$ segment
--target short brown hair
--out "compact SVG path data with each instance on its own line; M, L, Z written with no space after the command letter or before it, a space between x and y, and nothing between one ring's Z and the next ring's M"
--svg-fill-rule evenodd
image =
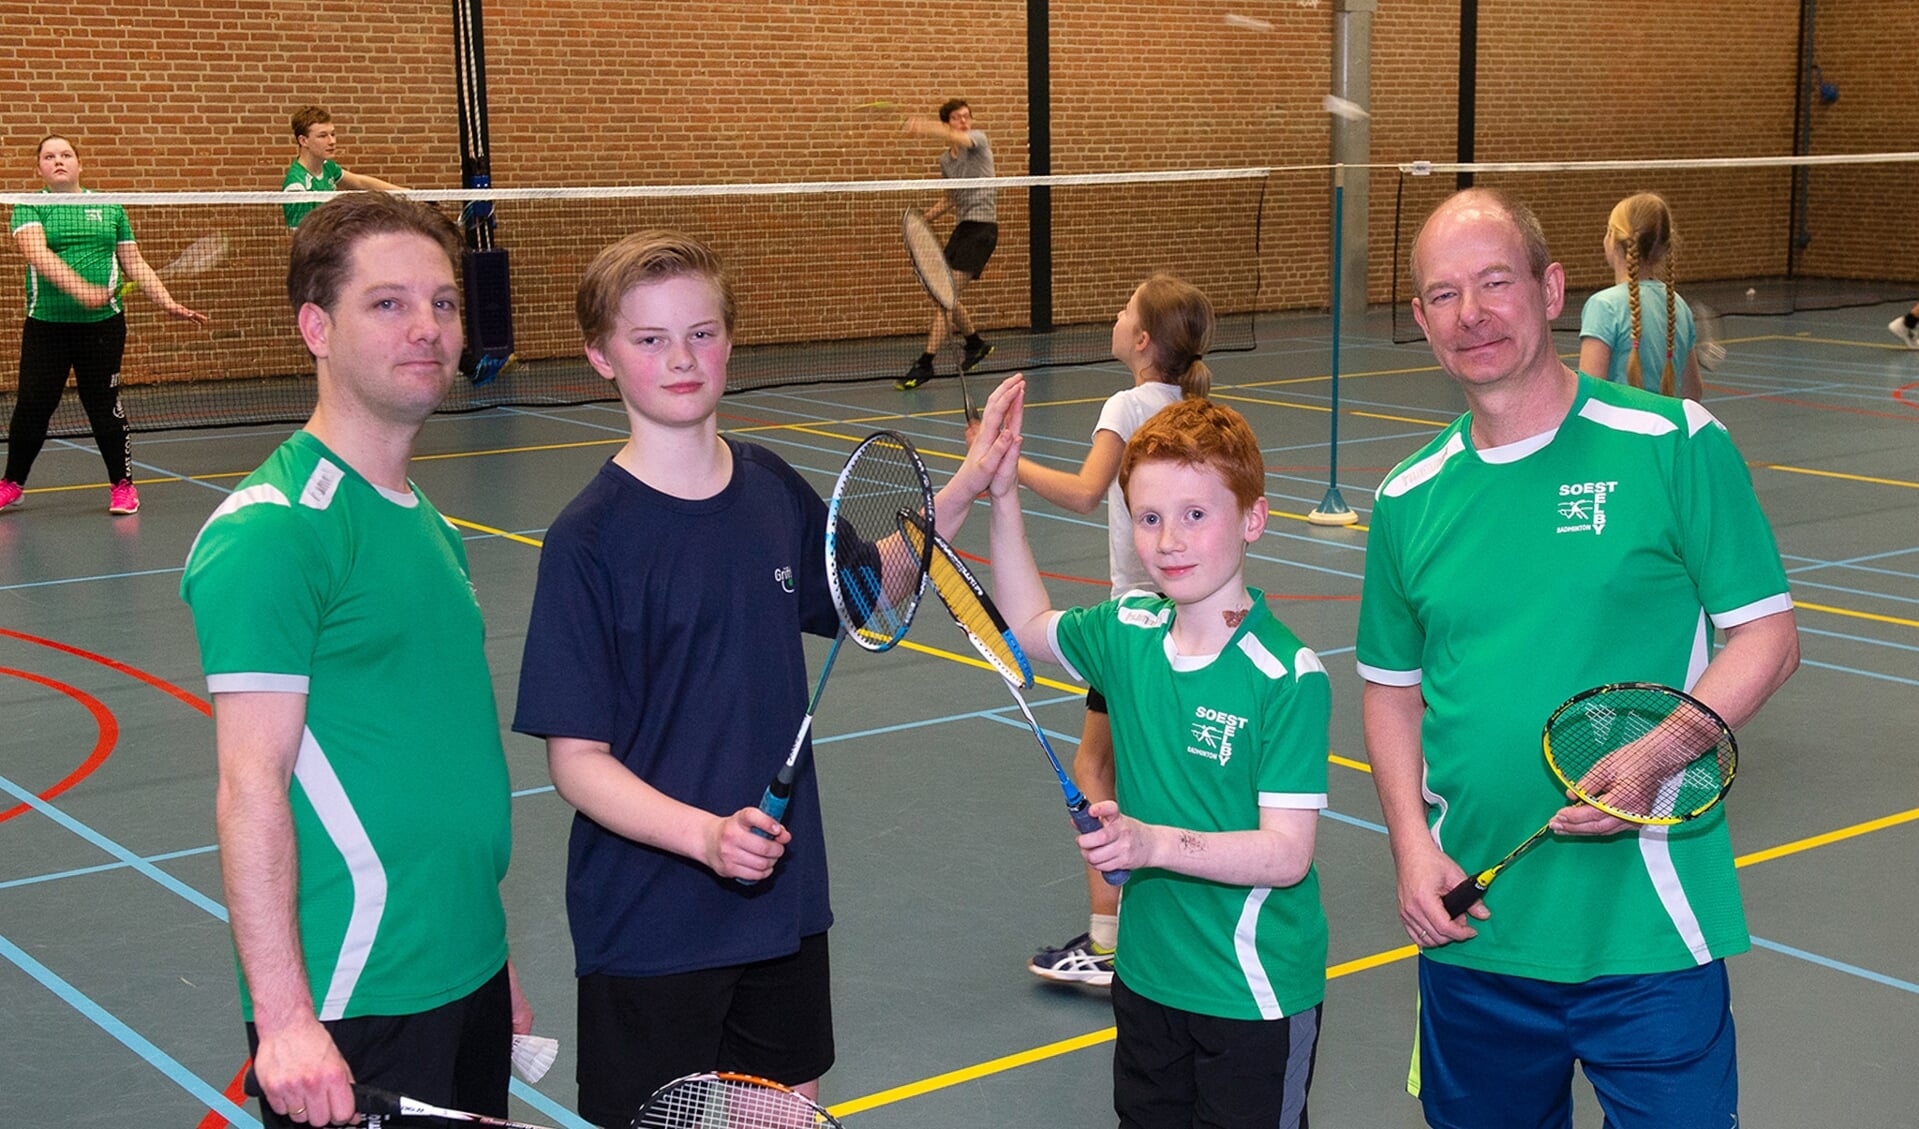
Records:
M440 246L451 264L459 263L463 243L459 230L447 216L433 205L382 192L342 193L303 217L293 234L287 278L287 297L296 312L308 302L330 311L349 272L352 253L358 243L371 235L417 233Z
M77 157L78 145L68 136L61 133L53 132L42 137L36 146L36 161L37 161L45 145L49 141L58 139L67 142L68 146L72 149Z
M943 123L949 122L952 114L962 108L971 108L966 100L958 98L954 98L943 103L938 112L939 119Z
M1256 437L1244 417L1235 410L1203 398L1187 398L1161 409L1136 431L1124 449L1118 480L1124 496L1134 469L1145 462L1167 462L1210 469L1218 474L1244 511L1264 496L1265 466Z
M296 110L291 119L292 134L296 140L305 137L311 126L331 122L331 115L324 107L309 105Z
M635 287L671 278L687 276L701 278L713 285L721 300L724 326L729 336L733 333L737 316L737 298L719 255L707 244L693 236L673 230L651 229L633 233L601 250L585 271L576 295L576 317L585 341L594 344L604 341L613 330L623 298Z

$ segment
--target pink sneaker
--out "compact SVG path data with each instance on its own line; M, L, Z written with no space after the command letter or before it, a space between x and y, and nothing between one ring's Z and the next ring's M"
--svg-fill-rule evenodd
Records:
M138 493L130 480L122 480L112 486L109 511L113 515L130 515L138 512L140 505Z
M20 502L23 496L23 488L18 484L9 480L0 479L0 510Z

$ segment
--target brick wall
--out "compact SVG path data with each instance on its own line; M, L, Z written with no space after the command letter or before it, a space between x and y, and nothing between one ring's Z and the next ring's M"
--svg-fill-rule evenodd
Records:
M1027 173L1025 0L983 0L962 7L905 0L776 0L741 6L679 0L497 0L486 9L494 183L503 187L923 177L934 175L937 144L901 132L897 114L857 109L876 98L928 113L947 95L968 97L1006 175ZM458 187L459 165L450 13L445 1L283 0L279 3L17 0L0 8L0 187L34 189L32 143L53 128L80 140L88 185L100 189L272 189L293 152L285 119L302 102L328 104L342 133L341 162L415 187ZM1798 0L1750 0L1732 18L1722 0L1542 0L1480 8L1478 160L1778 155L1792 146ZM1330 125L1317 103L1330 84L1333 10L1316 0L1053 0L1054 172L1325 163ZM570 282L592 249L631 222L688 222L727 244L745 283L748 337L913 331L925 315L906 280L847 302L820 299L896 269L892 201L822 223L802 209L729 217L690 207L649 215L503 216L527 340L570 349ZM1056 308L1061 321L1109 317L1138 276L1168 264L1209 278L1228 308L1321 306L1328 286L1326 173L1278 174L1266 188L1260 261L1229 263L1248 229L1245 201L1058 194ZM1605 282L1597 238L1611 202L1642 187L1670 194L1685 238L1681 277L1783 272L1790 219L1790 175L1684 175L1507 180L1538 208L1576 286ZM1910 148L1897 129L1919 105L1910 45L1919 39L1919 7L1832 0L1821 3L1820 60L1844 96L1815 110L1815 148L1822 153ZM1454 157L1456 4L1382 0L1373 31L1371 158L1381 163ZM1917 273L1912 179L1824 169L1811 174L1813 234L1804 269L1882 276ZM185 289L218 318L214 340L298 366L286 316L257 297L274 291L284 244L269 215L246 221L247 238L222 276ZM1002 192L1002 249L972 298L990 323L1026 322L1027 224L1023 191ZM129 379L204 371L205 338L162 328L137 307ZM1368 219L1372 300L1390 298L1396 174L1374 172ZM0 341L17 331L20 262L0 251ZM156 263L198 233L136 215L136 226ZM1405 237L1452 180L1437 177L1409 184ZM1226 25L1227 8L1272 23L1270 34Z

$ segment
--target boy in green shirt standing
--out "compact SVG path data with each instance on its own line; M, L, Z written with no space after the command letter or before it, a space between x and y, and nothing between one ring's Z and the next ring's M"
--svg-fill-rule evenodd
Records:
M370 175L347 171L332 159L337 146L337 135L328 110L318 106L305 106L296 111L291 120L292 131L298 151L283 180L283 192L332 192L341 190L404 191L400 186ZM282 205L286 223L290 230L298 227L301 219L319 205L312 203Z
M1112 990L1117 1024L1114 1103L1123 1128L1304 1126L1325 985L1326 926L1312 857L1318 812L1326 806L1330 684L1317 655L1268 611L1263 594L1244 584L1244 552L1265 530L1264 464L1254 435L1239 413L1199 398L1165 407L1138 430L1125 448L1118 479L1132 517L1135 547L1160 595L1135 593L1088 608L1053 611L1026 542L1014 475L1003 469L992 479L994 591L1023 648L1101 687L1108 699L1114 736L1117 799L1090 808L1105 826L1077 840L1087 863L1103 871L1130 869ZM1017 376L996 390L1016 431L1024 384Z

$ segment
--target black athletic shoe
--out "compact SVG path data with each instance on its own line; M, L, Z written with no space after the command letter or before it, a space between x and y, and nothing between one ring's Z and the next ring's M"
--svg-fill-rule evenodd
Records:
M934 367L923 358L916 361L905 376L896 381L896 389L903 391L909 391L917 388L935 376Z
M971 373L977 366L994 352L994 346L989 342L983 340L976 346L970 345L966 346L960 370L965 373Z

